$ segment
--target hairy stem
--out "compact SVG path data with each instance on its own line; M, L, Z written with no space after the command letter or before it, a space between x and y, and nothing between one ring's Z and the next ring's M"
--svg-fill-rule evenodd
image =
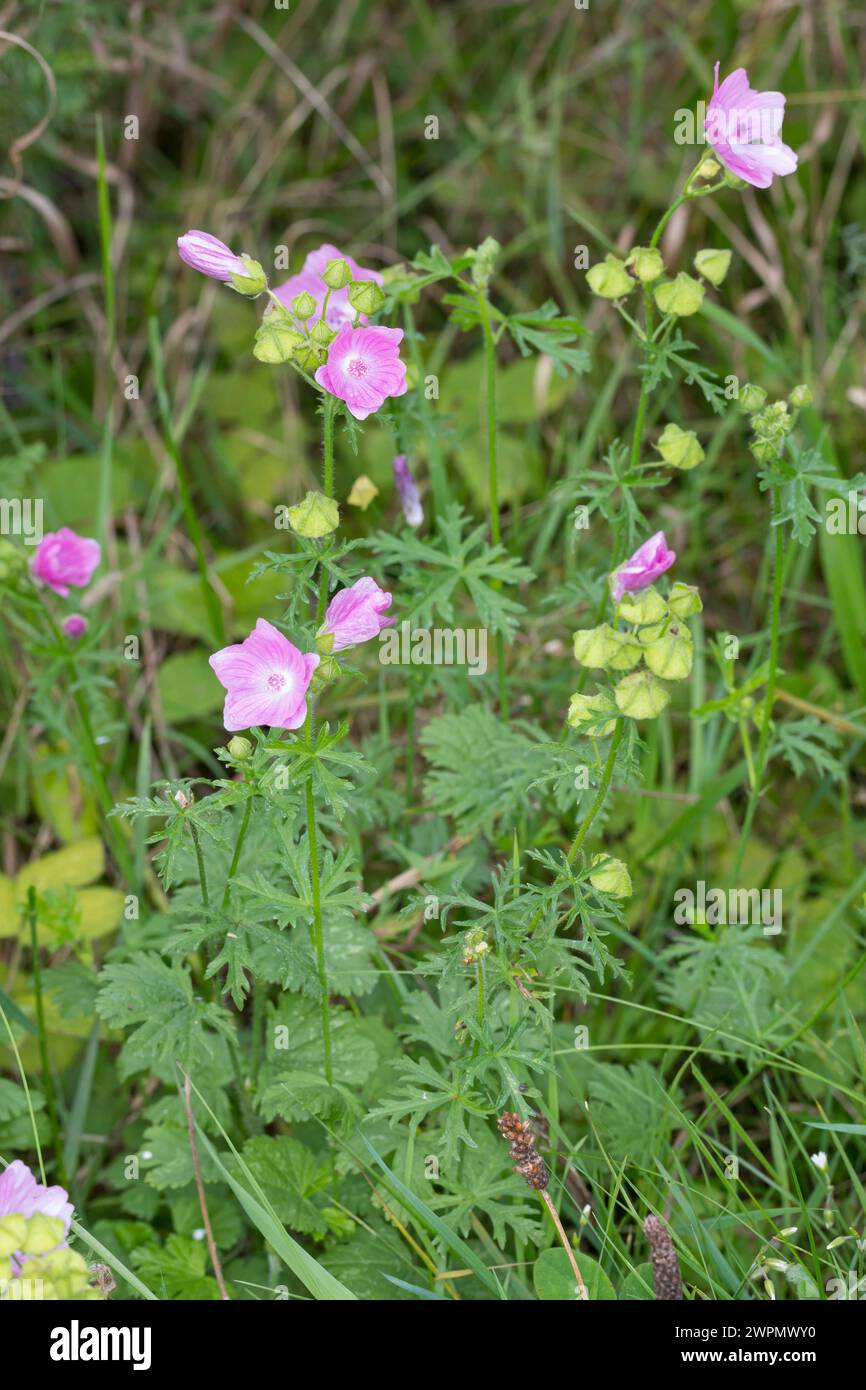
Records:
M315 956L320 989L320 1002L325 1071L326 1080L330 1085L333 1079L332 1066L329 1009L329 993L327 977L321 904L315 808L312 772L306 782L306 813L311 885L313 904L313 919L311 935ZM312 747L312 718L308 713L307 724L307 746Z
M614 730L600 786L592 805L582 823L566 857L569 863L575 858L594 819L603 804L613 776L616 756L625 729L625 719L619 719Z
M501 545L501 532L499 510L498 470L496 428L497 411L496 402L496 365L495 342L490 319L488 299L485 292L479 291L477 295L483 335L486 367L486 404L487 426L489 506L491 539L494 545ZM508 703L504 635L500 632L495 633L500 714L503 719L508 718ZM500 588L498 581L494 587Z

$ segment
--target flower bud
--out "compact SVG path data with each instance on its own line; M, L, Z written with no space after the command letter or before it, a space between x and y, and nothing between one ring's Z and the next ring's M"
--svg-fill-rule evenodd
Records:
M612 657L616 655L619 649L614 630L606 623L595 628L575 631L574 636L574 655L576 660L587 667L602 669L606 668Z
M379 489L367 475L362 474L355 479L347 500L349 505L358 507L365 512L372 502L379 493Z
M673 584L668 597L668 604L671 611L675 616L682 619L702 611L703 606L699 591L696 587L678 581Z
M618 299L630 293L636 284L628 273L622 260L609 253L604 261L593 266L587 272L586 277L590 290L598 296L612 300Z
M631 673L623 678L614 689L614 699L619 710L628 717L638 720L655 718L665 709L671 699L669 693L657 678L648 670L639 670Z
M267 276L261 264L243 253L239 258L243 266L243 272L234 271L230 274L228 282L237 292L246 297L255 298L267 289Z
M694 431L681 429L676 423L668 422L656 445L658 452L669 466L685 471L695 468L704 459L704 452Z
M752 414L762 409L767 399L767 393L765 389L755 384L746 383L739 392L738 401L740 408L744 413Z
M711 157L707 157L701 165L699 172L700 177L709 180L713 179L719 174L721 166Z
M318 319L310 331L311 338L316 344L327 347L336 336L336 332L322 319Z
M319 539L335 531L339 524L339 510L336 502L320 493L309 491L302 501L288 510L288 518L290 525L297 535L310 539Z
M732 256L731 250L703 249L696 253L693 264L698 273L716 287L721 286L728 272Z
M672 623L665 634L644 649L644 656L648 669L665 680L676 681L687 678L692 669L693 655L692 643L686 629Z
M602 853L593 855L589 880L593 887L616 898L626 898L631 896L633 891L632 884L628 868L622 861Z
M324 346L309 341L296 350L294 354L294 360L302 369L308 372L313 372L326 361L327 350Z
M330 289L337 290L344 288L352 283L352 272L347 262L342 259L335 259L328 262L321 274L321 278Z
M493 237L487 236L480 245L471 252L473 258L471 270L472 282L478 290L486 290L492 278L496 261L501 251L501 246Z
M317 303L314 297L306 291L303 291L291 299L291 308L296 317L303 322L310 318L316 310Z
M273 365L289 362L305 341L303 337L286 317L275 314L266 316L256 333L253 353L257 360Z
M629 671L639 664L642 656L642 650L640 645L632 635L611 629L611 636L614 647L613 652L607 663L609 669L617 671Z
M643 590L634 593L626 592L617 604L617 611L625 621L636 625L657 624L667 617L668 606L653 585Z
M62 629L66 636L73 640L79 639L87 630L88 625L87 620L82 614L74 613L69 615L63 620Z
M616 718L610 719L599 725L599 717L609 712L615 714L615 709L607 693L588 695L577 692L571 696L567 719L569 726L591 737L600 738L609 736L616 724Z
M684 272L680 272L674 280L664 282L656 287L653 292L656 304L662 313L681 317L693 315L701 306L704 296L704 289L700 282Z
M810 405L813 399L813 395L811 390L805 383L794 387L789 396L789 403L795 408L800 408Z
M237 762L247 761L252 753L253 749L252 742L245 737L236 735L228 742L227 750L232 758Z
M640 282L646 284L658 279L664 272L665 268L661 253L654 247L636 247L631 250L624 264Z
M314 671L311 682L311 688L313 692L317 692L330 683L337 679L340 673L340 667L334 655L324 655ZM318 648L321 639L317 637L316 642Z
M352 282L348 288L348 296L349 302L354 310L368 316L377 313L385 302L385 295L376 281L372 280Z

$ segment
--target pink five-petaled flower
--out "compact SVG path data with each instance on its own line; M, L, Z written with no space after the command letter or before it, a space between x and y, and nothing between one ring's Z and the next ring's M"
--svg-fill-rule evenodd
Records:
M303 724L307 713L305 695L314 671L320 660L318 655L301 653L288 639L267 621L259 618L253 631L241 643L228 646L210 656L209 663L227 692L224 707L224 728L230 732L237 732L255 725L268 725L276 728L295 729Z
M53 533L47 533L39 544L32 562L32 574L36 580L49 586L62 597L68 596L70 586L81 588L87 585L100 560L101 552L99 543L94 539L82 537L70 529L65 527Z
M232 274L243 276L248 273L241 259L227 246L220 240L211 234L198 230L191 230L177 239L178 252L182 260L194 269L205 275L223 282L230 283Z
M356 419L363 420L379 408L387 397L403 395L406 391L406 367L399 356L399 347L404 331L380 326L354 328L346 323L330 344L327 361L315 373L316 382L330 393L344 401L349 411Z
M615 570L611 576L612 594L615 603L619 602L625 593L638 591L648 586L673 565L677 556L668 546L663 532L659 531L636 550L632 556Z
M355 321L356 313L349 300L348 287L328 292L328 288L321 276L329 261L343 260L348 264L354 282L372 280L381 285L384 279L379 272L359 266L352 257L344 253L332 244L324 244L308 254L300 271L275 290L275 295L289 308L294 298L303 292L309 293L316 302L316 309L313 318L321 317L323 304L327 295L327 307L325 313L325 321L330 328L337 332L344 324ZM368 320L363 313L360 317L360 324L366 324Z
M0 1218L14 1214L21 1215L26 1219L38 1214L63 1221L64 1234L68 1234L74 1209L68 1198L66 1190L59 1186L46 1187L38 1183L30 1169L21 1160L14 1160L0 1175ZM12 1260L12 1274L16 1275L20 1266L13 1253ZM65 1248L64 1240L58 1248Z
M758 92L750 88L747 71L739 67L719 85L719 62L715 64L714 90L705 116L705 133L717 156L731 173L758 188L769 188L775 175L785 175L795 172L798 162L796 154L779 138L785 111L785 95L779 92Z
M393 623L393 618L382 616L392 601L392 595L382 590L371 577L365 577L336 594L327 608L320 634L333 636L332 651L339 651L366 641L376 636L386 627Z

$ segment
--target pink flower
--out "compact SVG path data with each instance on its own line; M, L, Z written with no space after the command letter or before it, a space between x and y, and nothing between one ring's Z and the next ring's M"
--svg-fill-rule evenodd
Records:
M766 188L771 185L774 175L786 175L795 171L798 163L796 154L781 141L780 135L785 109L785 96L779 92L758 92L751 89L746 70L739 67L719 85L719 62L715 66L714 91L707 108L705 132L717 156L730 172L755 187Z
M220 240L211 234L197 230L192 230L177 239L178 252L183 261L197 271L228 284L232 274L244 276L248 274L243 262Z
M14 1160L0 1175L0 1219L13 1213L28 1218L37 1213L63 1221L64 1234L68 1235L74 1208L68 1200L67 1191L59 1186L46 1187L38 1183L30 1169L21 1160ZM16 1276L21 1266L13 1253L12 1260L12 1275ZM57 1248L64 1248L66 1244L64 1239Z
M372 578L364 577L351 586L340 591L333 599L327 608L320 634L331 634L334 638L331 651L339 651L366 641L376 636L386 627L393 623L393 618L381 616L392 602L392 595L380 589Z
M611 576L613 600L618 603L626 592L638 591L648 586L673 565L676 558L675 553L669 549L663 532L659 531L636 550L632 556L615 570Z
M351 271L353 280L358 281L374 280L381 285L383 277L379 272L359 266L352 257L330 244L325 244L308 254L301 270L273 292L288 307L296 296L303 292L310 294L316 301L315 317L321 317L322 308L328 289L321 276L329 261L340 259L346 261ZM355 322L356 312L349 302L348 287L330 292L325 318L327 325L337 332L344 324ZM361 314L360 323L365 325L368 321L367 316Z
M393 470L396 487L400 498L405 520L410 527L417 528L423 523L424 515L419 490L410 470L406 455L397 455L393 461Z
M35 579L46 584L62 597L69 596L69 586L84 587L89 583L93 573L100 561L100 546L96 540L79 536L70 528L62 528L56 532L46 534L38 546L32 562L32 572Z
M315 372L315 379L325 390L343 400L351 414L361 421L379 408L387 397L403 395L406 391L406 368L399 356L399 344L403 336L402 330L376 326L355 328L345 324L330 345L326 363Z
M303 654L281 633L267 621L259 618L253 632L240 643L228 646L210 656L209 663L227 692L224 707L224 728L230 732L237 732L258 724L293 730L303 725L307 713L305 695L314 671L320 659L316 654Z
M75 613L67 616L62 623L62 628L65 634L72 639L77 639L84 635L88 626L87 619L81 614Z

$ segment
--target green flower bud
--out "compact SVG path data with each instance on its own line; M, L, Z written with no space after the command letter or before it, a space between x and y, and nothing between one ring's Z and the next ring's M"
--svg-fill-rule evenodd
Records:
M336 680L340 673L340 665L333 655L325 654L312 674L311 687L314 693L318 691L328 684ZM316 641L317 647L319 647L321 639L317 637ZM333 634L326 634L333 642Z
M313 372L326 361L327 350L321 345L309 341L297 349L294 355L294 359L302 369L308 372Z
M704 452L695 433L689 430L684 430L671 421L666 426L656 445L657 450L667 464L687 472L695 467L704 459Z
M323 624L316 636L315 642L318 653L324 658L332 654L335 637L333 632L326 629Z
M571 696L567 719L568 724L575 729L580 730L590 737L599 738L606 737L613 732L617 718L609 719L602 724L598 723L599 717L609 713L615 713L615 708L607 694L586 695L578 692Z
M348 296L351 306L358 312L368 315L376 314L385 302L385 295L376 281L370 280L368 281L355 281L348 287Z
M631 670L638 665L643 655L641 647L633 635L612 630L612 638L615 645L614 651L607 663L610 670L625 671Z
M739 393L738 402L741 410L748 414L752 414L762 409L767 399L767 392L760 386L750 383L746 383Z
M678 681L686 678L691 673L693 658L692 643L686 629L672 622L665 634L645 648L645 659L647 667L657 676L670 681Z
M257 331L253 352L256 359L268 364L275 365L290 361L299 347L303 346L305 339L290 323L285 317L275 315L271 317L266 317Z
M309 539L319 539L333 532L339 526L339 510L336 502L320 493L311 491L307 493L303 501L288 510L289 523L296 534Z
M656 248L642 247L635 247L629 253L624 264L640 282L645 284L654 281L664 274L665 267L661 254Z
M732 256L731 250L704 249L697 252L693 262L695 268L702 277L717 287L721 285L728 272Z
M677 617L682 619L702 611L703 606L699 591L696 587L677 581L672 586L669 594L668 601L671 612Z
M619 710L628 717L638 720L655 718L665 709L670 700L670 694L656 677L649 670L638 670L624 677L614 689L614 699Z
M319 345L326 346L336 337L336 333L323 319L319 319L313 326L310 335L313 341Z
M606 623L595 628L574 632L574 655L577 661L588 667L605 669L612 657L618 653L619 645L613 629Z
M330 289L337 290L344 288L352 283L352 272L347 262L342 259L335 259L327 262L321 277Z
M311 317L316 310L317 303L314 297L305 291L294 297L291 301L291 308L297 318L304 322Z
M236 735L229 742L227 746L227 750L233 759L238 762L246 761L251 756L253 749L252 743L245 737Z
M267 277L261 264L243 253L239 258L245 269L245 274L231 273L228 283L239 293L247 297L255 298L267 288Z
M702 164L699 171L700 177L709 180L715 178L720 172L720 166L716 160L711 157L707 157Z
M635 282L626 270L623 261L609 253L604 261L593 266L587 272L586 277L590 290L601 297L611 300L619 299L630 293L635 286Z
M660 623L667 617L668 606L663 598L652 585L643 590L630 593L626 592L617 606L617 611L625 621L637 625Z
M640 628L635 635L638 641L645 646L659 639L666 632L666 621L645 626Z
M26 1221L27 1228L25 1238L20 1248L23 1253L34 1255L40 1255L55 1249L64 1239L65 1229L63 1221L59 1218L49 1217L37 1211Z
M493 237L487 236L481 244L470 253L473 257L471 272L472 282L478 290L486 290L493 276L496 262L501 252L501 246Z
M704 297L704 289L700 282L684 272L680 272L674 280L664 282L656 287L653 293L657 305L662 313L677 316L690 316L700 308Z
M808 385L802 384L794 387L789 396L789 403L795 408L800 408L810 405L813 399L813 394Z
M629 898L633 891L632 884L628 868L622 860L600 853L593 856L589 881L593 887L616 898Z

